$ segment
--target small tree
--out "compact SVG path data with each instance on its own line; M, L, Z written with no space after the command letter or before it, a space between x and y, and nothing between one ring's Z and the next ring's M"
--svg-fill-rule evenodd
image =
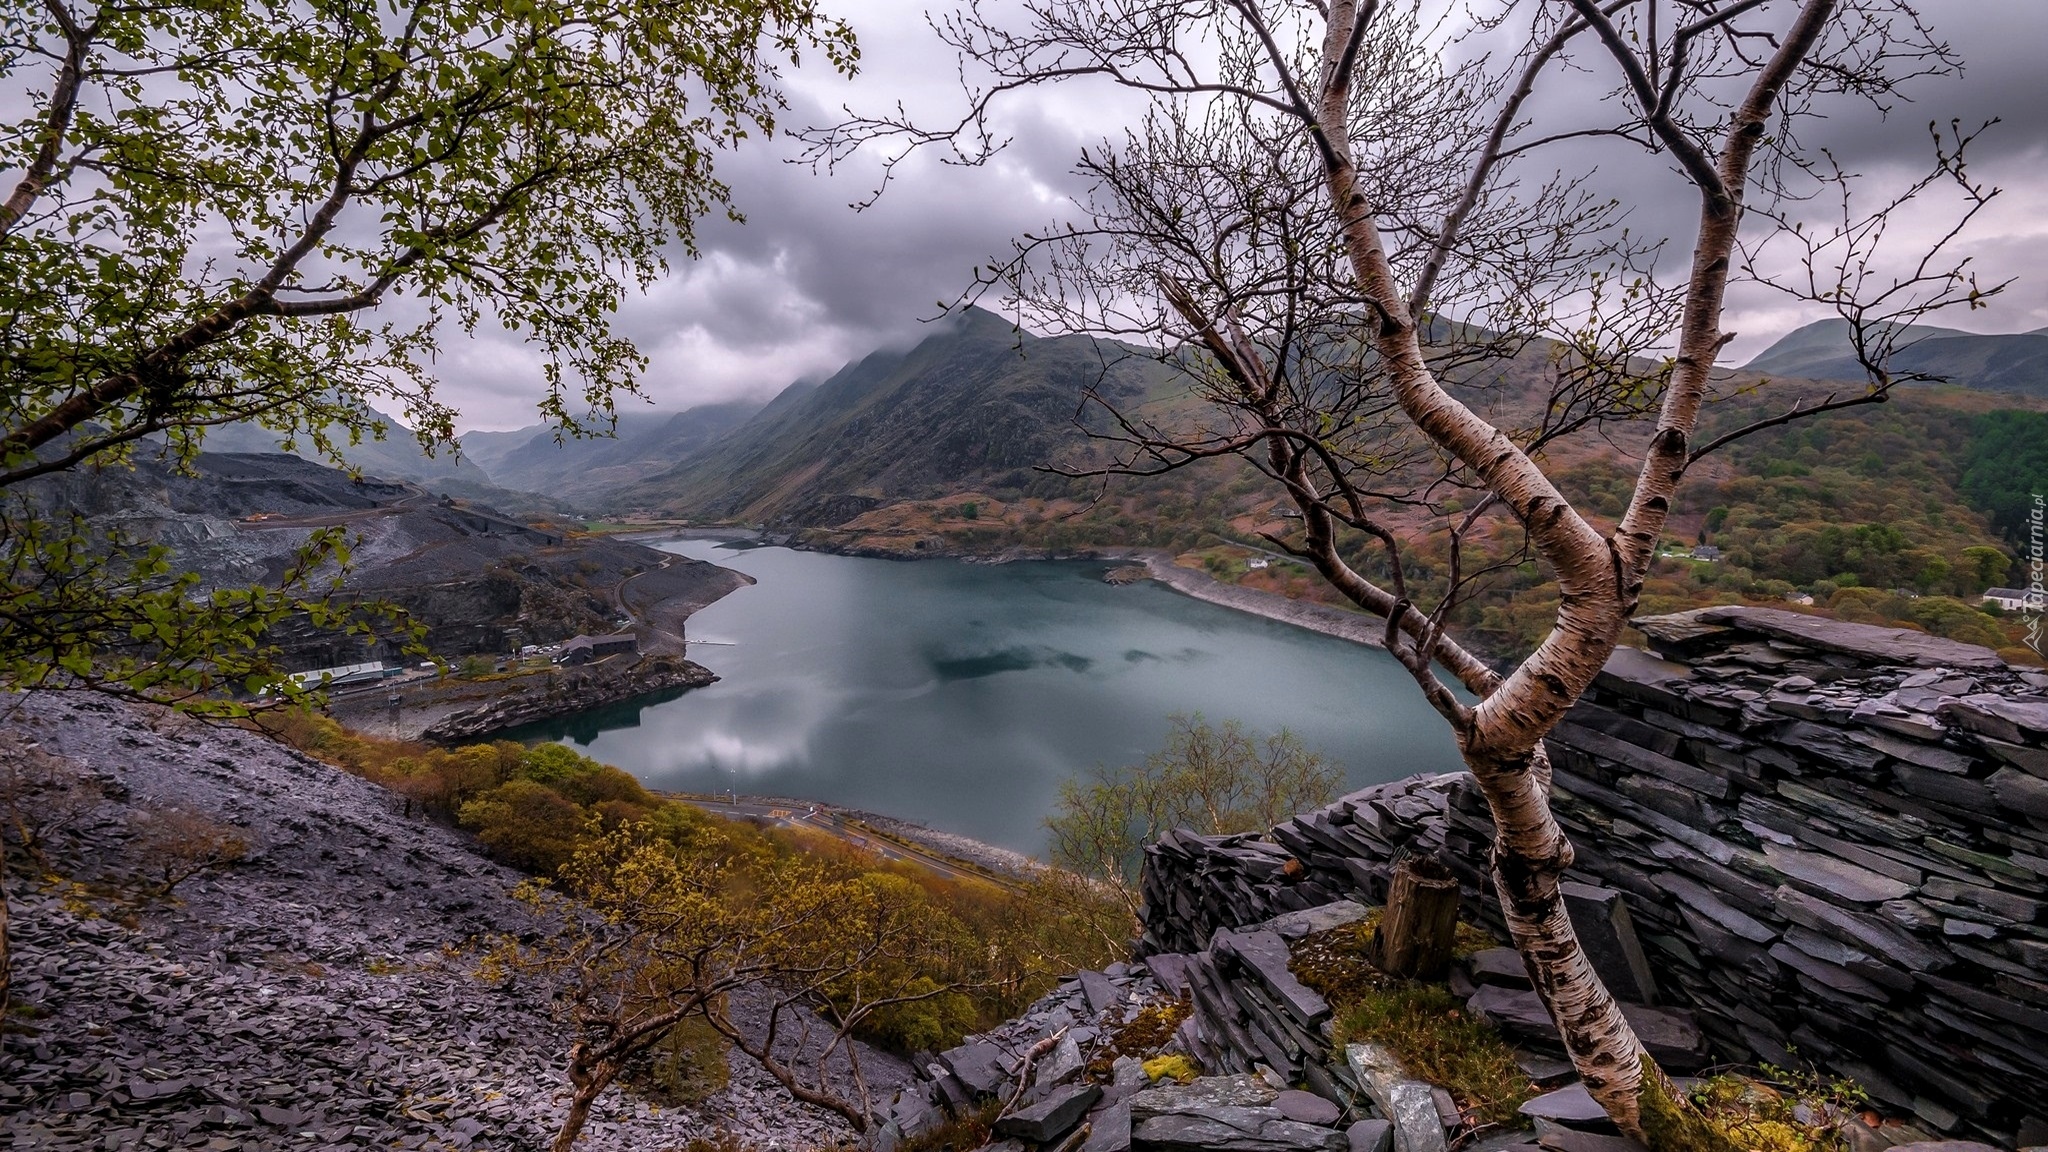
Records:
M882 1012L959 993L973 985L958 976L978 958L981 945L912 886L874 875L845 875L801 855L766 857L705 827L687 845L657 837L644 824L591 837L560 874L573 899L532 883L521 894L554 925L540 943L500 948L486 973L529 973L557 984L578 1036L569 1053L570 1105L552 1146L558 1152L569 1152L597 1100L633 1060L663 1042L686 1020L701 1021L763 1067L798 1100L835 1112L860 1132L871 1128L875 1112L853 1039ZM735 999L741 998L759 1022L736 1018Z
M1123 454L1102 472L1150 475L1236 454L1283 491L1299 520L1269 540L1312 565L1340 595L1385 622L1384 645L1450 727L1496 824L1491 874L1506 922L1586 1086L1623 1131L1662 1149L1724 1145L1656 1067L1578 944L1559 889L1574 854L1551 809L1545 737L1594 680L1627 626L1683 478L1703 457L1753 431L1884 399L1904 379L1890 355L1915 319L1996 293L1943 251L1995 192L1972 182L1961 159L1972 133L1932 126L1935 161L1926 175L1866 212L1849 194L1857 179L1805 138L1844 100L1890 107L1910 77L1951 70L1956 61L1906 0L1528 0L1473 14L1463 31L1447 24L1466 9L1408 0L1039 0L1014 11L970 3L934 25L960 56L970 104L960 121L932 129L901 117L858 118L811 133L815 158L827 164L874 146L890 170L914 149L937 143L972 164L1000 149L990 110L1009 93L1087 79L1122 87L1148 106L1140 123L1082 154L1078 170L1094 185L1080 222L1028 237L968 295L994 287L1034 327L1140 340L1183 372L1203 412L1183 420L1092 395ZM1841 315L1868 386L1801 393L1763 419L1708 432L1701 412L1741 386L1716 369L1727 289L1736 276ZM1500 672L1448 633L1452 612L1526 559L1542 564L1559 589L1547 633L1524 660ZM1638 152L1696 208L1693 227L1670 237L1642 235L1574 160L1571 170L1531 168L1564 140ZM1581 433L1629 445L1637 478L1613 521L1574 506L1553 482L1551 452ZM1880 244L1906 204L1936 186L1952 192L1957 214L1928 247L1888 267ZM1568 68L1612 78L1606 100L1549 91ZM1820 197L1838 202L1812 223L1793 217ZM1677 275L1660 274L1666 246L1683 254Z
M1110 885L1135 917L1143 847L1171 829L1185 827L1216 835L1267 830L1293 813L1332 801L1343 779L1340 771L1285 728L1258 743L1234 720L1213 728L1200 714L1173 714L1165 747L1138 764L1094 769L1084 781L1062 781L1055 814L1048 819L1053 863Z

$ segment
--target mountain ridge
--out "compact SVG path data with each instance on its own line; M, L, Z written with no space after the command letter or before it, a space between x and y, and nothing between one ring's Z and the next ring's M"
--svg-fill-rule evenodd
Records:
M2005 334L1982 334L1918 324L1904 333L1890 363L1896 371L1921 373L1973 390L2048 399L2048 328ZM1818 321L1794 330L1742 366L1744 372L1863 383L1867 376L1849 341L1850 326L1844 319Z

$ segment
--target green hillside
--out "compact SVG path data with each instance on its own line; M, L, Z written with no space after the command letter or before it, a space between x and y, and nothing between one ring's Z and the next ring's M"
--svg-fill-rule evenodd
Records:
M1042 339L1019 333L994 314L972 308L941 323L933 333L910 350L876 352L813 388L784 393L741 427L676 466L620 489L618 502L672 516L793 526L839 524L894 501L930 499L969 489L1012 498L1045 487L1038 466L1096 458L1097 452L1075 421L1082 396L1091 385L1122 406L1168 400L1176 386L1168 372L1131 350L1081 337ZM1061 495L1071 486L1059 481L1052 486Z

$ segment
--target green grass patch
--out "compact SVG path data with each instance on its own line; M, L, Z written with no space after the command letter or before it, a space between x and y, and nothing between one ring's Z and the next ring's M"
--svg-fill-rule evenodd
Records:
M1374 1042L1391 1050L1412 1075L1443 1087L1481 1123L1512 1129L1527 1126L1517 1109L1537 1092L1516 1062L1513 1051L1492 1027L1468 1013L1461 1002L1441 985L1395 980L1378 971L1366 958L1366 947L1378 923L1377 911L1360 922L1305 937L1293 946L1291 967L1297 978L1331 1002L1334 1016L1334 1041L1338 1053L1349 1043ZM1484 934L1461 924L1458 950L1461 955L1494 945Z

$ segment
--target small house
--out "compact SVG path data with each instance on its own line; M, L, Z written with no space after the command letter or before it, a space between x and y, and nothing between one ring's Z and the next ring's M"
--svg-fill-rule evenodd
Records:
M580 635L564 643L555 659L556 664L567 665L578 665L590 663L620 653L631 655L638 653L638 643L636 634L627 632L605 636Z
M2009 588L1989 588L1984 593L1982 599L1985 604L1994 604L2006 611L2024 611L2029 609L2040 610L2044 603L2043 597L2025 589Z
M1721 551L1717 546L1706 544L1699 544L1691 550L1691 559L1703 561L1719 561L1721 557Z

